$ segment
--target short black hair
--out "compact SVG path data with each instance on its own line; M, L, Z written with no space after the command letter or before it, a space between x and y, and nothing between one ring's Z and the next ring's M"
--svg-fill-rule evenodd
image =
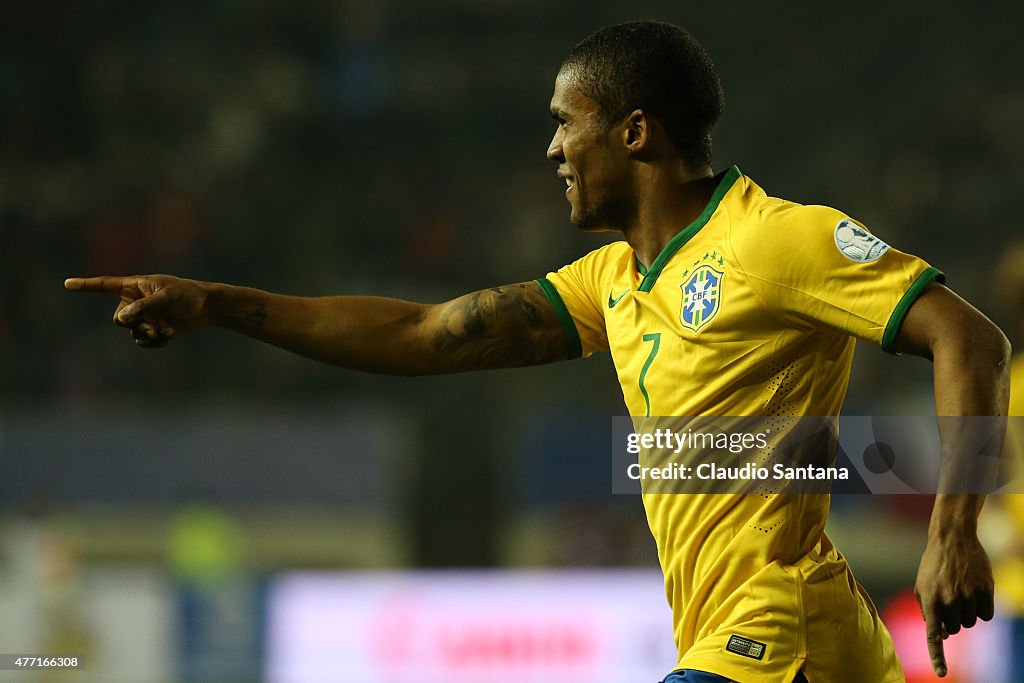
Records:
M724 95L716 68L704 48L684 28L664 22L642 21L611 26L592 34L576 45L562 63L560 71L568 70L580 91L597 102L604 126L611 125L637 108L643 109L660 120L677 151L690 164L711 166L711 131L721 116L724 105Z

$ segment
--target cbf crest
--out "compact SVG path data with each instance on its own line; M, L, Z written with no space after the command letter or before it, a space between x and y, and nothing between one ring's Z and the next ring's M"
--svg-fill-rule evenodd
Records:
M682 302L679 319L683 327L694 332L698 332L714 318L720 309L722 284L725 273L705 264L697 267L688 276L680 286L682 293Z

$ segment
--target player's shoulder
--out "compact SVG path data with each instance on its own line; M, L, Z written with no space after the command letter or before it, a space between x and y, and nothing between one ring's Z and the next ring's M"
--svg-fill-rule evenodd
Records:
M632 249L626 240L616 240L600 247L590 252L589 255L593 255L597 258L608 258L612 259L626 257L632 255Z
M833 227L841 220L850 218L843 211L829 206L814 204L805 204L775 196L769 195L749 177L744 176L742 190L737 202L730 209L730 215L734 228L746 229L752 232L767 230L812 230Z
M814 204L805 204L767 194L749 178L744 177L745 184L741 198L730 207L730 241L737 250L764 253L780 249L791 249L798 248L803 251L819 248L834 248L837 234L846 235L846 231L868 234L866 227L842 211L829 206Z
M625 240L618 240L602 246L584 255L575 262L576 265L598 270L617 265L632 258L633 250Z

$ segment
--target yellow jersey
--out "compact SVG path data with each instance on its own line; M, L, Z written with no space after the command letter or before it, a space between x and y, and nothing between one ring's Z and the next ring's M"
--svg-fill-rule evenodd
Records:
M1017 619L1024 618L1024 555L1019 548L1019 543L1015 543L993 555L993 567L997 588L996 597L1000 608ZM1010 374L1009 420L1006 438L1014 458L1015 476L1019 477L1024 464L1024 398L1024 353L1018 353L1012 360ZM1024 536L1024 494L1013 493L990 497L986 509L1003 515L997 518L999 524L1008 524L1016 540Z
M872 341L890 352L902 319L918 295L942 273L917 258L895 250L843 213L825 206L805 206L769 196L734 166L724 173L703 213L674 237L646 269L625 241L607 245L538 281L558 313L576 356L610 351L631 416L838 416L849 378L856 337ZM702 669L745 683L789 683L801 667L809 680L848 683L903 681L903 672L876 609L824 532L829 495L752 494L682 495L644 493L643 500L665 578L679 655L678 668Z
M1010 384L1009 416L1024 416L1024 353L1019 353L1012 359L1010 374L1011 379Z

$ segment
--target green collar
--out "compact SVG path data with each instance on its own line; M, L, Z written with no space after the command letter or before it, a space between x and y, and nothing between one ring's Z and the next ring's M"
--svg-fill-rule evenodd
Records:
M722 176L708 203L700 215L691 223L671 239L657 256L649 269L645 268L638 260L636 261L639 271L644 277L638 291L649 292L672 256L686 243L703 228L717 209L721 201L725 195L742 175L741 170L733 164Z

